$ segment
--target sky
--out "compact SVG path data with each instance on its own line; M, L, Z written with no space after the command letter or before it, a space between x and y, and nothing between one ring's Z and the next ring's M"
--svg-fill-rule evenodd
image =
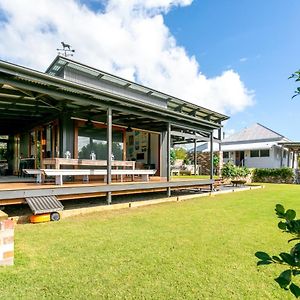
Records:
M231 119L224 124L224 132L229 135L258 122L291 139L300 141L298 114L300 107L300 97L291 99L297 83L287 79L291 73L300 68L299 57L300 44L298 24L300 0L119 0L0 0L0 59L42 71L45 71L57 54L61 41L68 43L75 49L74 60L78 61L162 91L194 103L229 115Z

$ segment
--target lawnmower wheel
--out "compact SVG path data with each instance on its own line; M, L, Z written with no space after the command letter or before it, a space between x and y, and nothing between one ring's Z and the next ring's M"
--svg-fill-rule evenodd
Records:
M60 214L57 212L53 212L52 214L51 212L50 219L52 221L59 221L60 219Z

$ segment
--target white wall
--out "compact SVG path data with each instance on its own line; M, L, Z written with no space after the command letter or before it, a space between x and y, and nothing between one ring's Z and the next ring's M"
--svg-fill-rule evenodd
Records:
M286 150L284 150L283 155L282 161L282 165L283 167L287 167L288 165L291 166L291 164L288 164L288 151Z
M292 153L290 153L290 157L289 158L286 149L285 152L287 154L282 156L282 165L281 162L281 148L277 146L273 146L270 150L270 156L268 157L250 157L250 150L245 150L244 153L245 153L244 166L250 168L272 168L289 167L287 166L292 167ZM236 156L235 151L230 151L229 154L229 158L224 158L224 163L231 161L235 164L236 158ZM295 155L294 165L294 169L298 167L297 162L297 155Z
M249 168L280 168L281 166L281 151L280 149L276 147L272 147L270 150L270 156L268 157L250 157L250 151L251 150L247 151L247 158L245 155L245 166Z

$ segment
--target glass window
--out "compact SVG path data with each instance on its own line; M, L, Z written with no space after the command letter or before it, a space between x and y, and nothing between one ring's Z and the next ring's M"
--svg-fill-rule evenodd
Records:
M35 131L31 131L30 136L30 155L31 157L35 157L36 155L36 135Z
M52 146L52 127L48 126L47 125L46 132L46 157L48 158L52 157L52 152L51 154Z
M96 160L107 160L107 149L106 132L106 128L98 128L80 127L78 130L78 159L90 159L90 155L92 151L96 154ZM123 160L123 131L113 131L113 140L112 151L115 160Z
M265 150L260 150L260 156L263 157L269 157L270 156L269 149L263 149Z
M0 160L6 160L7 158L7 143L4 143L0 142Z
M251 150L250 153L250 157L259 157L259 150Z
M229 159L229 152L225 151L224 153L223 151L223 158L227 159L228 157Z
M0 136L0 160L6 160L7 158L7 148L8 136Z

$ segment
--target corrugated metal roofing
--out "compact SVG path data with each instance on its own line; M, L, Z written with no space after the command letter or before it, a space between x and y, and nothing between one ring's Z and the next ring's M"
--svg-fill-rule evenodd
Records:
M100 81L104 80L105 81L116 84L126 89L130 90L137 91L143 94L146 94L150 97L157 97L166 101L169 110L178 111L184 114L190 115L214 122L218 123L222 121L227 120L229 117L225 115L211 110L197 105L170 95L128 80L92 67L88 66L65 57L57 56L55 60L51 64L46 71L46 73L53 76L57 76L61 71L61 70L67 66L74 68L88 74L93 77Z
M223 145L227 143L242 142L250 141L269 140L273 140L275 139L280 140L284 138L284 136L262 125L258 123L256 123L251 126L247 128L243 129L243 130L228 137L223 140L222 141L222 145Z
M30 197L24 198L31 209L33 211L34 215L44 213L48 213L60 211L64 208L60 201L57 200L56 196L38 196L34 197Z
M139 116L145 119L150 118L157 126L156 131L160 131L164 130L165 123L169 122L174 125L187 131L191 131L202 130L208 133L212 130L220 128L222 120L229 119L224 115L187 102L157 91L123 79L118 78L123 82L120 86L124 88L124 94L96 88L62 78L58 76L53 76L0 60L0 74L1 73L0 83L4 84L0 89L0 94L6 93L4 86L8 85L14 89L13 93L14 100L17 104L25 102L23 90L41 94L48 100L49 107L54 115L60 110L64 109L62 103L65 103L68 109L72 104L76 108L84 108L86 112L83 113L82 119L86 119L88 107L92 106L96 115L110 106L119 114ZM32 110L28 112L28 117L20 110L13 115L14 119L7 125L5 120L5 129L5 135L8 127L15 131L17 131L27 118L36 118L35 123L41 122L43 115L36 117L35 114L36 106L31 106ZM150 101L141 101L143 97L149 97L149 100L156 99L160 95L168 104L168 108L160 105L155 105ZM143 91L137 92L144 96L139 100L125 93L129 90L134 91L135 87L143 88ZM79 64L67 59L58 57L52 67L57 63L61 62L65 64ZM127 121L116 121L115 117L115 125L128 126ZM113 75L103 72L94 79L99 81L104 75L113 76ZM154 130L153 126L150 126L145 123L143 129L149 130ZM5 105L1 105L3 116L7 115L6 109ZM25 94L34 105L36 99ZM14 108L19 108L19 105L10 105L9 109ZM38 104L43 103L40 96ZM80 109L75 112L81 114ZM84 66L88 71L90 67ZM15 123L20 120L20 125ZM54 101L54 107L50 105ZM103 122L100 117L98 121ZM24 120L20 119L22 116Z

